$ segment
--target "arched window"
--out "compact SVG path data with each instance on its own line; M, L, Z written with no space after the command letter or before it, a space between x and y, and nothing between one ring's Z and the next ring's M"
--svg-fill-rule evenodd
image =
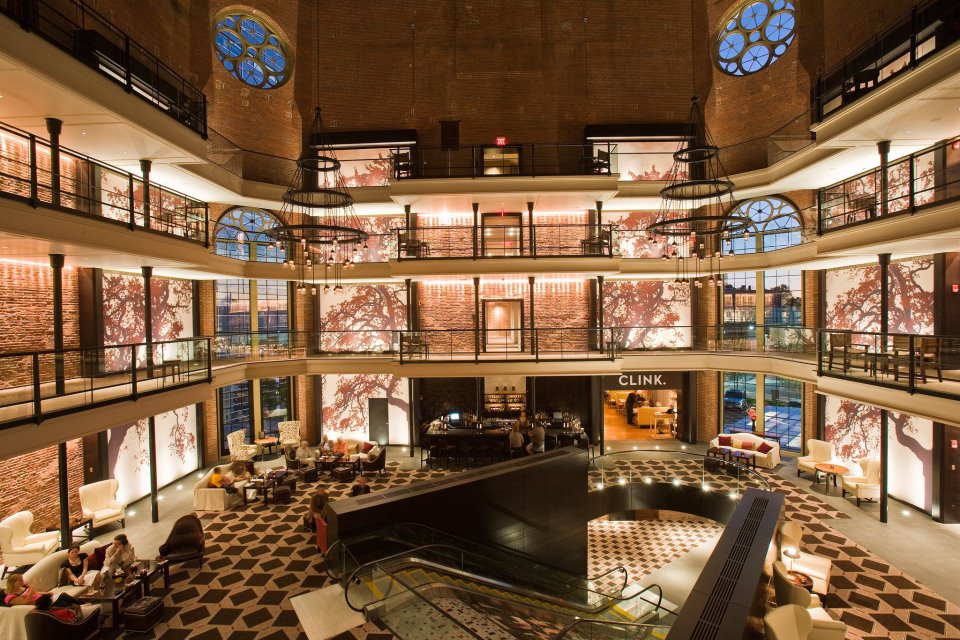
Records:
M290 77L293 63L289 45L276 28L264 17L236 10L227 10L219 14L216 19L214 39L214 50L222 65L231 75L252 87L263 89L271 89L281 86Z
M787 0L741 0L724 16L713 49L716 64L725 73L736 76L741 76L755 73L767 67L784 54L796 36L796 9L793 3Z
M767 196L742 201L733 208L730 214L747 217L753 222L747 233L723 238L723 251L725 255L730 253L739 254L771 251L797 245L802 241L800 233L802 225L800 215L795 204L783 196Z
M284 249L276 247L272 240L264 232L280 225L279 220L265 210L250 208L236 207L224 213L217 222L215 231L216 245L215 254L236 259L275 263L284 261Z

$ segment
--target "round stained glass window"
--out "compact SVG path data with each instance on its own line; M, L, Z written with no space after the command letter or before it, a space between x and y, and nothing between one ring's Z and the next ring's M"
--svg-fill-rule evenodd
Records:
M796 37L796 9L793 2L786 0L743 0L735 5L722 20L714 49L714 55L717 66L724 72L736 76L748 75L766 68L780 57Z
M289 78L292 67L292 58L289 53L290 49L275 27L262 17L231 10L218 15L215 26L214 49L219 60L229 73L249 86L262 89L272 89L280 86Z

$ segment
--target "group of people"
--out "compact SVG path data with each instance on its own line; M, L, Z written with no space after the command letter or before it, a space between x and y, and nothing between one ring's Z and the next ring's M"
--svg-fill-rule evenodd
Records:
M545 448L546 430L541 424L532 424L529 419L527 412L522 410L517 420L512 427L509 436L509 444L511 452L511 457L516 457L523 454L530 455L544 452ZM530 440L525 446L524 433L525 431Z
M326 488L320 487L315 490L311 497L307 513L303 516L303 525L311 531L315 532L317 528L316 519L327 520L326 507L331 501L328 495ZM351 488L349 494L350 498L371 493L371 487L365 477L359 476Z

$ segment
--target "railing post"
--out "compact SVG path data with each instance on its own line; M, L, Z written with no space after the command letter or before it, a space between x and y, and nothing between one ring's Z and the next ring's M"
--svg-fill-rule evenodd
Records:
M144 228L150 229L152 225L151 216L152 218L151 203L151 194L150 173L152 165L151 161L147 159L140 159L140 165L142 176L143 191L144 223Z
M132 231L135 227L135 204L134 179L132 174L128 173L128 205L129 217L128 226Z
M33 389L34 411L34 420L38 425L42 420L42 412L41 389L40 377L39 356L38 352L31 353L32 361Z
M206 339L207 350L206 348L207 358L207 382L210 382L212 379L212 361L213 357L212 346L212 338L208 337Z
M131 391L131 395L134 400L137 400L138 396L137 383L137 367L136 346L131 346L131 383L132 387Z
M915 213L916 209L915 198L915 154L910 154L908 158L908 172L909 188L908 186L909 204L911 214Z
M209 231L209 207L208 203L204 202L204 219L203 223L204 243L204 248L210 248Z
M880 203L881 217L885 218L888 214L889 208L889 193L888 174L889 154L891 142L888 140L882 140L877 143L877 147L880 157L880 182L881 201Z
M201 120L200 124L202 137L206 140L208 136L207 125L207 103L206 96L207 95L203 94L201 106Z
M824 214L823 207L823 189L817 189L817 235L818 237L823 235L823 218Z
M908 393L914 394L916 390L916 379L915 381L916 372L915 335L909 335L909 368L908 389Z
M479 206L479 202L472 202L473 218L473 224L471 236L472 236L472 247L473 259L476 260L478 256L478 232L479 220L478 216Z
M917 41L917 8L915 4L911 8L911 23L910 46L910 67L912 68L916 67L917 61L916 55Z
M817 373L818 377L823 377L823 342L825 334L821 329L815 329L817 338L816 340L817 358Z
M480 285L480 279L478 275L473 278L474 288L474 307L475 355L475 363L479 363L480 343L480 293L479 289Z
M29 152L30 174L30 204L34 207L38 207L38 176L37 163L36 136L30 133L29 138Z
M50 139L51 185L51 206L58 207L61 203L61 191L60 148L59 138L62 130L62 121L55 118L46 118L45 120Z

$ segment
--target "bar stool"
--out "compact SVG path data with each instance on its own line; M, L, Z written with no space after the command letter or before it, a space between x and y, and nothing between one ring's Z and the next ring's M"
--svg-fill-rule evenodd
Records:
M445 461L445 468L449 469L451 459L454 459L459 466L461 455L461 451L459 445L453 442L448 442L440 445L439 446L438 456L441 461Z

